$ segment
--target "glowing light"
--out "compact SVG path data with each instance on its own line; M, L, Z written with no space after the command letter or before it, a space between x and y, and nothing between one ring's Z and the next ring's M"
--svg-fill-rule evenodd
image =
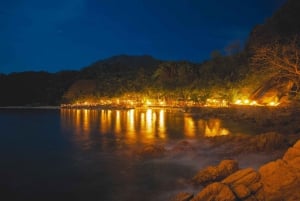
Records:
M222 128L221 125L221 120L219 119L212 119L208 120L208 121L205 126L205 131L204 135L208 137L211 137L224 135L228 135L230 134L229 130L225 129L227 128Z
M159 137L164 139L165 137L166 139L165 130L166 130L165 127L165 112L164 110L160 110L159 115L159 123L158 127L159 129Z
M146 105L150 106L152 104L151 101L147 100L146 103Z
M242 100L239 99L235 101L235 104L242 104Z
M193 119L190 117L185 117L184 120L184 134L188 137L195 137L195 125Z
M251 101L250 105L258 105L256 101Z
M152 110L150 109L149 108L146 112L146 130L148 135L147 136L148 138L152 138L154 137L153 134L154 134L153 131L153 127L152 114Z
M269 103L268 102L268 106L278 106L280 104L277 102L273 101Z
M243 102L243 103L248 105L250 102L248 99L245 99Z
M116 111L116 118L115 122L116 120L115 127L115 131L117 134L120 133L121 129L121 124L120 111Z
M159 104L162 105L166 105L166 102L164 101L160 101Z
M206 101L206 102L205 106L212 107L227 107L228 105L226 100L222 99L218 99L208 98Z

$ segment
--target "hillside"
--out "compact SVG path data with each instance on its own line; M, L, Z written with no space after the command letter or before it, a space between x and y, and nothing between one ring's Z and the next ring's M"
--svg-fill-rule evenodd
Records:
M259 71L260 67L258 64L254 69L251 65L251 61L254 53L253 50L272 44L283 44L288 42L296 36L300 37L300 1L296 0L288 0L283 6L261 25L256 26L250 34L246 46L245 50L236 52L230 55L223 55L219 52L214 52L212 58L202 63L194 63L186 61L162 61L147 55L138 56L120 55L98 61L77 71L65 71L56 73L38 72L31 72L13 73L8 75L0 74L0 89L1 95L0 106L29 105L58 105L62 103L72 103L80 101L84 102L88 99L98 100L104 98L135 97L135 99L141 99L146 97L150 99L165 100L184 100L191 101L195 103L203 104L206 100L211 99L218 103L224 100L230 102L247 98L257 89L268 75L263 71ZM278 90L274 92L273 87L267 89L272 92L273 96L280 94L281 97L271 97L277 100L287 95ZM277 84L272 84L272 86L277 86Z
M299 13L300 7L300 1L296 0L288 0L285 4L268 19L263 23L254 27L249 37L247 44L248 48L252 48L254 47L272 43L275 41L285 42L295 36L300 36L300 11Z

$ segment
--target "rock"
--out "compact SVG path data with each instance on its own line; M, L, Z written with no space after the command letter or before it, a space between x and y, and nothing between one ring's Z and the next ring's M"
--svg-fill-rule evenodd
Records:
M233 186L242 184L246 186L250 186L258 182L260 178L260 176L256 171L251 168L247 168L238 171L233 174L232 174L223 180L222 183L229 184L227 185Z
M264 196L270 200L298 200L300 197L300 191L299 193L300 180L300 139L293 147L289 148L287 152L284 154L283 158L275 161L270 162L262 166L259 170L261 177L261 181L263 184L263 192Z
M297 149L300 149L300 140L298 140L294 145L293 147Z
M226 177L233 173L239 169L237 161L233 160L222 160L218 166L210 166L202 170L201 170L193 177L192 182L195 185L206 185L213 182L220 181Z
M290 161L298 157L300 157L300 149L299 149L292 147L291 148L290 147L284 155L283 160L286 161Z
M230 160L224 160L217 166L211 166L206 168L201 171L193 178L194 182L199 184L208 183L214 180L217 180L228 172L235 170L235 171L221 181L216 182L208 185L194 197L191 201L231 201L235 200L244 201L277 201L281 200L292 201L300 200L300 193L299 189L300 185L300 140L297 141L293 147L289 148L284 155L282 159L270 162L260 167L259 171L249 168L237 170L237 162Z
M299 179L300 173L299 175L299 170L295 169L286 161L279 159L279 160L271 162L263 166L259 169L259 171L261 175L261 181L263 184L263 189L265 197L266 197L270 200L289 200L288 198L292 195L300 195L299 189L300 183Z
M164 155L166 151L167 150L163 147L165 146L159 145L149 145L142 148L142 149L137 151L138 156L144 157L147 158L151 158L160 157Z
M251 168L246 168L248 169L243 169L236 172L226 178L221 182L230 186L230 187L237 197L239 199L243 199L247 198L247 200L250 195L255 195L258 190L262 187L262 185L260 181L260 174Z
M250 145L252 145L254 151L270 151L288 147L288 143L286 142L286 138L282 135L275 132L268 132L270 133L266 133L258 135L253 138L251 138L250 143Z
M239 199L243 199L248 197L249 195L250 197L251 192L249 188L242 184L234 186L233 186L232 190Z
M300 157L300 139L293 147L289 148L287 152L284 155L283 160L286 161L290 161L298 157Z
M182 141L181 141L174 146L171 151L173 152L177 152L190 151L194 151L195 149L188 141L184 140Z
M185 192L181 192L179 193L175 196L175 197L170 200L171 201L189 201L193 198L193 194Z
M235 201L237 200L234 194L229 187L225 184L218 182L217 182L209 185L197 194L191 201Z

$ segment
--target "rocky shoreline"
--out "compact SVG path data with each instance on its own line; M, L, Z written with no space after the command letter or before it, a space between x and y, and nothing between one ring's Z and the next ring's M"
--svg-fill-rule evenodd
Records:
M257 170L250 168L238 169L238 162L233 160L223 160L218 166L210 166L199 171L192 180L194 185L201 185L205 187L196 194L194 194L187 192L182 192L173 197L170 201L205 201L209 200L220 201L262 201L269 200L267 201L288 200L300 200L300 193L299 189L300 183L300 140L286 151L283 157L275 161L272 161L263 165Z

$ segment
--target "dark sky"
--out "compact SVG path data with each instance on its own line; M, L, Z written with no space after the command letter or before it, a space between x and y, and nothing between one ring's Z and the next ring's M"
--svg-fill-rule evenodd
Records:
M199 62L209 58L212 51L217 49L221 50L229 44L237 40L244 41L255 24L263 23L285 0L0 0L0 72L5 73L32 70L37 71L42 70L54 72L66 69L79 69L99 60L119 54L140 55L147 54L163 60L187 60Z

